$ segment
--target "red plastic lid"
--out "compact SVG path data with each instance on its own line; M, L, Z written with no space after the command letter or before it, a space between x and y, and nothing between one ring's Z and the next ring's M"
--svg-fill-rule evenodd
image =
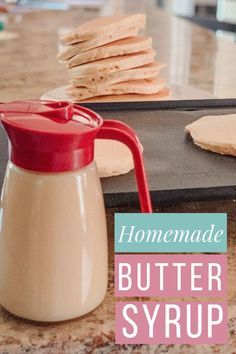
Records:
M31 100L29 101L20 101L7 104L0 104L1 120L11 143L11 154L10 158L13 163L22 168L33 171L44 172L59 172L77 170L87 165L93 161L94 155L94 139L103 122L100 116L89 109L66 102L52 102Z

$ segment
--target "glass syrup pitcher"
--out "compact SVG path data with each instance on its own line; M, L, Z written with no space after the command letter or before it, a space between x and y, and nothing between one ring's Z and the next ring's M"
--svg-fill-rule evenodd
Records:
M103 120L98 114L86 108L66 102L57 102L30 100L28 101L18 101L7 104L0 104L1 121L9 140L9 158L2 191L0 213L0 302L5 309L18 316L35 321L63 321L84 315L98 306L103 300L107 289L108 267L107 233L103 195L94 157L94 139L115 139L127 145L132 152L134 158L135 172L142 212L152 212L151 203L144 169L140 144L133 130L125 124L118 121Z

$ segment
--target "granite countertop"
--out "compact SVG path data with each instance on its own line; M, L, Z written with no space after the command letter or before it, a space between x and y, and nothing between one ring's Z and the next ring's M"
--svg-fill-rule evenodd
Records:
M16 33L18 38L4 41L0 41L0 66L1 70L0 87L0 102L16 99L34 98L39 97L51 89L67 84L68 78L66 70L57 61L56 56L59 44L59 35L69 29L77 26L81 23L103 14L109 14L118 10L108 6L108 9L97 10L81 8L64 11L38 11L22 14L13 14L9 17L6 29ZM207 91L211 94L221 98L228 97L236 97L236 72L235 67L236 45L225 39L216 37L214 33L178 18L172 17L160 11L154 6L155 0L144 1L136 0L135 12L147 12L147 23L146 34L153 36L153 46L157 53L156 57L158 61L166 63L167 67L162 72L162 76L166 78L170 86L174 86L176 91L179 91L179 86L183 87L182 99L190 91L189 86L195 89ZM134 12L132 0L118 0L120 11ZM115 3L115 0L107 0L106 3Z
M15 318L0 309L0 354L37 353L42 354L81 353L151 353L188 354L203 353L236 354L236 290L235 286L236 268L236 205L234 201L220 201L203 203L190 203L159 207L158 212L227 212L229 216L228 238L228 270L229 340L228 345L222 346L199 345L195 346L182 345L130 346L116 346L114 342L115 331L114 324L114 282L113 219L115 210L107 210L107 217L109 236L109 285L105 300L95 311L79 319L59 324L41 325ZM0 102L17 99L36 98L51 89L65 84L68 78L63 68L57 63L56 54L58 47L58 35L66 29L97 16L97 10L79 8L64 12L58 11L33 12L24 14L14 14L9 17L8 28L17 34L19 38L8 41L0 41L0 66L1 70L0 87ZM157 50L158 60L169 63L164 73L169 82L174 82L180 85L189 85L215 94L221 97L236 97L236 74L235 70L236 46L229 42L216 38L214 34L182 20L169 17L153 8L151 0L146 2L138 1L136 11L148 11L148 33L154 37L154 46ZM126 12L132 11L132 1L127 1L123 3ZM124 210L128 212L135 210Z

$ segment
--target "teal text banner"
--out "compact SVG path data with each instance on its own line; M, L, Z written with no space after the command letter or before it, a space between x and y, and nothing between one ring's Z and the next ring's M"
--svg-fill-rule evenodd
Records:
M211 253L221 253L227 251L227 213L155 213L151 214L133 213L119 213L115 215L115 252L126 253L146 252L151 253L168 253L189 252L198 253L202 252Z

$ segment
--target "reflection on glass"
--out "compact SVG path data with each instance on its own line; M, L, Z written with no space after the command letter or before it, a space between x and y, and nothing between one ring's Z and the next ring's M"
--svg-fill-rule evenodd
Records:
M218 0L217 7L217 19L220 21L228 22L232 23L236 23L236 1L234 0Z
M184 16L192 16L194 15L195 7L195 1L193 0L157 0L157 5L159 6L168 12L172 14L174 14Z
M187 84L188 80L190 67L191 49L191 28L189 28L189 31L186 31L186 26L184 22L181 22L174 20L171 23L171 32L170 55L170 62L169 66L170 74L170 84L180 85Z

